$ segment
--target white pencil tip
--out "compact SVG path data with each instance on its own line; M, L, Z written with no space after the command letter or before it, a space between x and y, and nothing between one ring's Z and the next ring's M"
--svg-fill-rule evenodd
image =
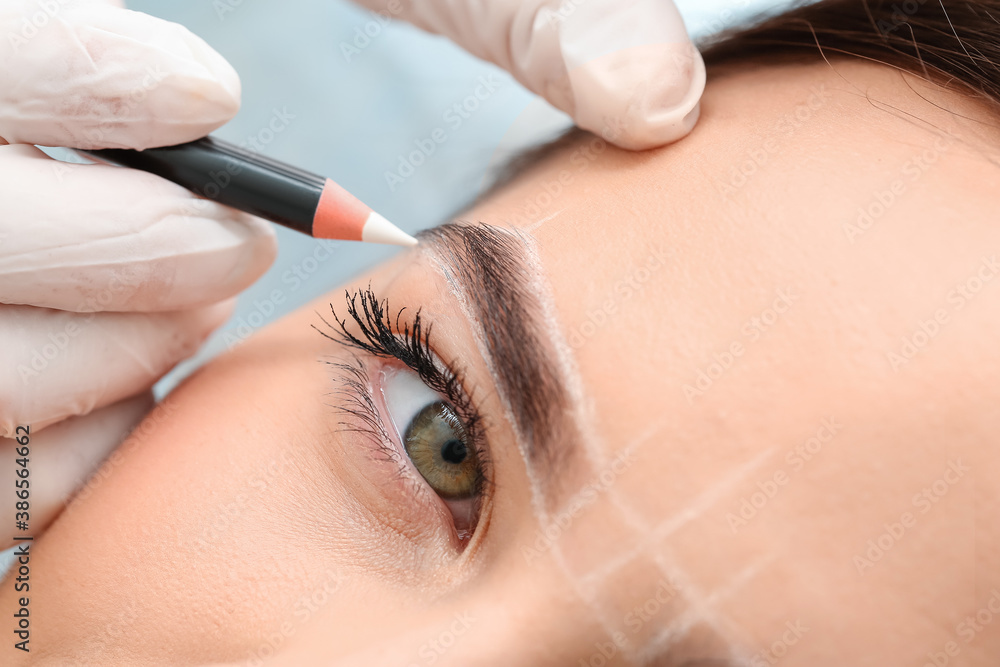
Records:
M411 246L419 244L417 240L373 210L369 215L362 229L362 241L366 242L398 245L403 246Z

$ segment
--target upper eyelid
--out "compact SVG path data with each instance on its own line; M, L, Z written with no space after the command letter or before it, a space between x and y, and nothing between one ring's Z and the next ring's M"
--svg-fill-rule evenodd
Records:
M348 312L366 335L377 325L382 328L381 334L391 334L393 345L385 335L364 342L346 330L346 319L338 318L333 303L329 305L337 326L320 317L333 335L313 326L323 336L348 348L377 356L394 358L417 374L429 388L445 396L455 407L466 428L481 463L483 476L481 493L485 494L493 488L493 472L489 441L486 436L487 424L469 387L464 372L453 363L446 362L430 344L433 322L424 329L420 309L414 310L413 324L404 323L401 329L399 323L406 308L398 310L394 319L389 315L388 300L378 300L370 286L365 291L359 290L352 294L345 290ZM401 354L420 355L424 364L420 367L412 363L415 359L403 359ZM388 435L379 415L381 433ZM435 378L428 378L427 374L433 368ZM359 297L363 310L356 310ZM413 339L417 339L418 344L413 344ZM362 316L366 318L366 322L361 321Z
M446 396L455 406L475 441L483 420L466 386L465 375L456 365L445 362L430 345L433 322L424 328L421 309L416 310L411 323L405 322L400 327L400 321L407 308L401 308L393 319L389 314L388 300L378 300L370 286L365 291L359 290L353 294L345 290L348 312L367 340L362 340L347 330L346 319L340 319L332 302L330 306L336 326L319 316L333 335L313 326L323 336L346 346L378 356L392 356L418 374L428 387ZM356 307L360 296L361 310Z

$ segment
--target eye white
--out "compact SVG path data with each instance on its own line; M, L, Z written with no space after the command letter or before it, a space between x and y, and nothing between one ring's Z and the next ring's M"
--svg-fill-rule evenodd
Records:
M405 445L405 434L409 425L422 408L431 403L442 400L441 396L426 385L417 374L408 369L394 369L386 369L381 372L381 389L386 409L398 435L401 443Z

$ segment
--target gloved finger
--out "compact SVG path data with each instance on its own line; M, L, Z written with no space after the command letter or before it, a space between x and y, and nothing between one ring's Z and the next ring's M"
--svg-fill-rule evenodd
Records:
M0 481L7 488L28 488L27 510L19 510L13 501L0 504L0 525L12 527L24 526L21 531L15 530L15 536L38 536L46 529L72 495L109 454L153 407L154 401L149 391L95 411L85 416L66 419L43 430L29 429L27 440L27 457L20 456L17 452L20 445L17 440L0 438ZM16 543L6 535L0 542L0 549L5 549ZM26 457L28 473L17 473L25 467L16 462ZM20 487L15 487L15 483L27 479Z
M71 416L86 414L148 389L175 364L192 355L209 334L226 321L232 311L234 300L207 307L186 311L147 314L98 312L84 314L24 306L0 306L0 437L12 437L18 425L27 425L36 431Z
M698 118L698 104L705 85L705 68L700 55L691 43L679 12L670 0L588 0L569 2L562 0L400 0L400 11L393 14L426 30L446 36L472 54L505 68L523 85L572 117L578 126L598 134L621 147L638 150L673 142L690 132ZM385 10L384 0L357 0L372 10Z
M223 57L183 26L105 3L74 3L57 0L6 0L0 8L0 88L0 137L7 142L83 148L144 148L182 143L205 135L231 118L239 109L240 87L238 75Z
M82 312L100 311L172 311L206 305L236 295L266 271L276 256L275 233L269 223L205 199L199 199L179 186L147 173L104 165L77 165L54 161L32 146L0 146L0 303L30 305Z

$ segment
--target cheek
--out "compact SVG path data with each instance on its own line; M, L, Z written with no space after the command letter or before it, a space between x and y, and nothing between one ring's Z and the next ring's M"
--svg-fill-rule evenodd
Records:
M250 347L214 365L173 393L113 455L40 543L32 574L41 582L32 600L39 642L112 646L123 642L148 647L177 644L178 639L200 658L238 656L286 616L302 597L329 586L330 558L320 550L301 547L302 521L320 512L309 500L316 497L315 465L306 456L316 436L301 425L325 426L302 413L302 393L323 391L309 374L293 370L307 364L282 364L282 345ZM347 499L325 494L325 505L345 506ZM60 581L57 587L43 586L42 581ZM217 634L224 619L225 635Z

